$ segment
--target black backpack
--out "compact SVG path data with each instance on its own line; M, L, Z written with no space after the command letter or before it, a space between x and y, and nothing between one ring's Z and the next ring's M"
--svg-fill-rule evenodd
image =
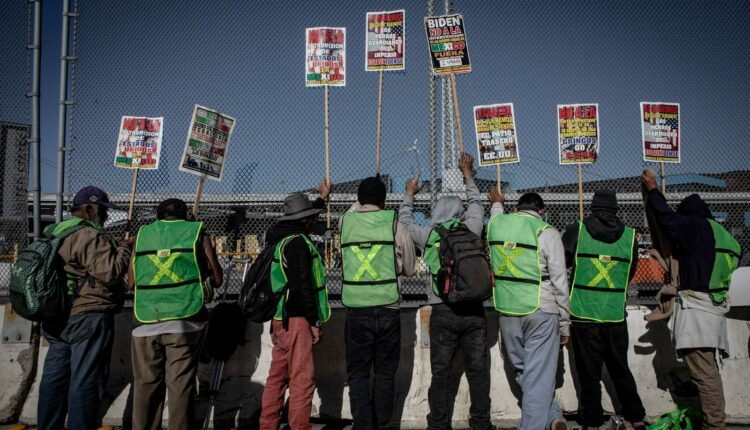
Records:
M84 222L70 229L57 237L50 236L44 236L37 239L20 252L11 272L10 289L10 300L14 311L23 318L33 321L41 321L58 319L66 316L69 312L73 296L68 292L67 277L64 270L64 263L57 253L65 238L88 225Z
M251 321L261 323L269 321L273 318L276 312L278 303L281 298L286 292L286 287L281 291L277 293L273 292L270 273L276 247L269 244L258 256L249 269L246 275L238 301L243 314Z
M437 274L436 284L440 298L447 304L482 301L491 297L494 280L493 274L489 260L486 254L484 245L480 237L468 229L465 224L460 223L449 230L439 225L434 227L434 231L440 235L439 258L441 266Z

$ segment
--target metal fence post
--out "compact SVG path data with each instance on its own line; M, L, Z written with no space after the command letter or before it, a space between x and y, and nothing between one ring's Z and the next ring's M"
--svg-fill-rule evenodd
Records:
M33 196L33 236L35 239L41 236L41 191L40 184L41 180L40 163L41 158L40 149L40 79L41 57L41 42L42 0L28 0L34 3L34 24L33 43L26 47L33 51L32 84L31 92L27 95L32 99L31 135L28 141L32 144L32 165L33 171L31 188L30 190Z
M65 164L66 122L68 101L67 96L68 66L68 40L70 11L69 13L70 0L63 0L61 39L60 80L58 122L58 143L57 166L57 183L55 213L56 222L62 221L63 207L64 177Z

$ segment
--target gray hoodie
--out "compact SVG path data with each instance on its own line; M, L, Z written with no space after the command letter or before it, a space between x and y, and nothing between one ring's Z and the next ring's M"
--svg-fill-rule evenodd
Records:
M413 207L414 197L405 194L399 212L399 221L407 230L414 244L423 254L430 233L434 226L455 218L459 219L473 232L481 237L483 225L484 210L481 201L481 196L473 178L465 178L467 204L466 211L460 196L443 196L436 203L432 211L432 219L429 227L424 227L417 224L413 216ZM430 287L428 296L430 304L442 303L441 299L435 295Z

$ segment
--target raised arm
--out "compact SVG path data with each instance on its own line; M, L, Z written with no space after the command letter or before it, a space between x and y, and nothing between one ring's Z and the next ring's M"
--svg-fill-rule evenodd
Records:
M459 162L459 167L463 175L466 189L467 206L464 218L464 222L469 229L477 235L481 235L483 226L484 210L481 200L481 196L478 188L474 180L473 171L473 157L467 153L463 153Z
M672 242L683 248L689 248L690 244L689 240L691 236L690 232L692 229L691 220L687 217L682 216L678 214L669 207L665 197L657 188L655 175L651 170L645 169L641 177L641 181L648 191L647 196L647 203L652 210L659 224L664 230Z
M413 214L413 209L414 195L420 191L424 187L425 183L419 184L419 174L414 177L407 180L406 187L403 200L400 207L398 216L400 225L402 224L415 246L423 251L429 236L430 228L423 227L416 223Z

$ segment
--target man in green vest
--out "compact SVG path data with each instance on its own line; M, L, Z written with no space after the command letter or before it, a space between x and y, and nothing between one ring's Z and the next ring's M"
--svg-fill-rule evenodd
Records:
M568 266L572 273L570 303L572 342L575 358L575 364L581 391L578 419L580 425L590 430L600 427L604 422L601 394L602 364L606 365L608 373L614 384L623 417L636 429L644 429L645 410L638 394L634 378L629 368L627 358L629 340L625 310L628 285L635 273L638 260L638 245L634 228L626 227L617 215L619 209L615 192L608 190L594 192L591 207L591 214L581 222L568 225L562 238Z
M343 281L342 302L348 308L345 329L347 377L349 387L350 403L355 429L388 429L393 410L395 397L395 374L398 367L401 339L399 303L401 299L398 281L398 275L411 276L415 271L415 258L414 245L405 228L398 223L395 210L385 210L386 188L379 178L371 177L363 180L358 187L358 201L344 216L341 222L341 238ZM374 376L371 386L371 371Z
M61 430L68 414L68 428L88 430L97 428L99 423L98 410L109 374L110 359L114 341L114 315L122 308L125 289L124 279L131 254L132 240L122 240L117 245L103 227L108 217L108 209L116 209L104 191L96 187L87 186L75 194L70 211L72 217L47 228L44 232L56 236L77 229L64 239L58 253L64 263L69 292L73 297L69 318L61 321L44 321L43 334L49 343L40 384L37 417L37 428L47 430Z
M500 314L499 324L502 341L508 357L516 372L516 379L522 391L521 407L522 415L519 430L538 430L542 429L563 430L567 428L561 411L554 397L559 351L569 341L569 292L564 251L559 232L543 220L544 201L537 193L526 193L520 197L514 213L504 214L504 195L494 186L488 197L492 204L490 224L487 229L490 258L495 277L493 299L495 308Z
M260 430L278 430L287 389L289 393L288 422L291 429L311 430L310 417L315 386L314 373L313 346L320 341L322 334L322 325L330 318L331 312L328 299L323 261L310 237L330 191L327 182L323 181L318 188L320 196L313 204L305 194L299 193L288 196L284 201L284 214L266 234L266 246L275 248L274 260L271 267L271 283L274 291L285 291L271 325L271 332L273 345L271 365L263 393Z
M470 418L469 422L471 430L486 430L492 428L490 410L490 377L487 338L487 323L483 303L479 301L449 306L437 294L436 278L440 266L439 255L440 237L434 228L441 225L448 230L461 222L478 237L482 235L484 212L479 191L473 177L473 158L465 153L460 157L459 166L464 178L468 203L465 212L462 200L456 196L443 196L436 203L432 211L432 218L429 226L420 226L415 220L413 214L414 196L424 185L418 183L418 176L407 181L404 197L399 213L399 221L406 227L416 247L420 249L434 279L428 295L431 307L430 330L430 360L432 375L428 396L430 411L427 417L428 430L443 430L451 428L454 399L448 393L455 393L458 380L452 381L452 372L457 350L461 349L471 397Z
M195 428L194 406L195 384L200 348L207 319L207 312L204 304L212 299L213 289L221 286L223 273L210 238L205 232L203 223L194 221L185 202L178 199L169 199L160 203L156 211L156 221L140 228L136 238L135 247L129 270L129 286L134 292L134 315L137 327L133 329L131 342L133 375L133 430L146 430L160 427L166 394L168 394L169 427L187 429Z
M726 356L728 347L726 314L729 310L728 289L732 273L737 267L742 254L739 243L726 229L713 219L712 213L704 201L696 194L689 195L678 205L676 213L670 208L664 196L657 188L655 173L647 168L640 179L648 191L647 202L654 214L659 225L672 243L673 253L679 264L677 303L670 323L675 347L687 364L692 378L698 389L704 417L703 429L725 429L725 402L721 377L716 358L717 353Z

